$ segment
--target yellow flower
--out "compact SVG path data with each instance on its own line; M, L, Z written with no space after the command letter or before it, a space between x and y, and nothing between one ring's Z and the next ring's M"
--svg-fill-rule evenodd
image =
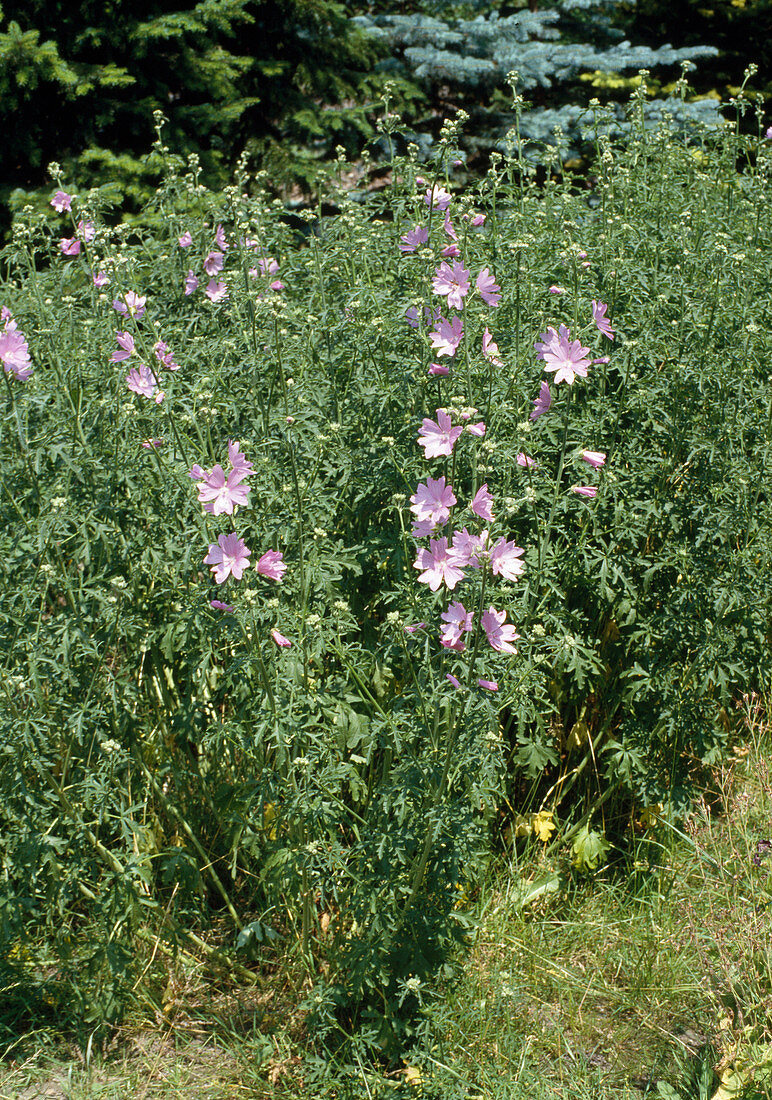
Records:
M544 843L549 842L552 834L556 829L556 825L554 821L554 815L552 811L542 810L533 816L532 823L532 828L535 836Z

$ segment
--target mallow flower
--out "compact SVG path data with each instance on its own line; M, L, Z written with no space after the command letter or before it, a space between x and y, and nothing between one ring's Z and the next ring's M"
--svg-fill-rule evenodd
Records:
M442 525L446 523L450 515L450 510L457 502L451 486L445 483L447 479L443 476L437 479L428 477L426 482L418 484L415 494L410 498L411 504L411 510L418 521L430 521L431 526Z
M234 532L227 535L223 534L219 535L217 544L211 544L203 562L210 565L216 584L222 584L230 575L236 580L240 580L247 566L251 552L246 546L243 540Z
M127 388L131 391L148 399L152 398L158 405L164 400L164 393L158 389L158 383L152 371L143 363L139 363L137 368L131 369L126 377Z
M436 322L437 328L430 333L432 350L436 350L438 357L447 356L454 356L463 336L463 322L461 318L454 315L452 319L448 320L441 316Z
M453 550L448 548L448 541L446 537L438 539L430 539L430 546L428 550L423 548L419 550L413 567L422 571L418 578L419 583L427 583L432 591L437 591L443 583L450 589L454 589L457 583L464 578L464 574L459 565L458 557Z
M214 515L227 514L232 514L236 505L247 505L250 486L244 483L245 474L236 470L231 470L226 477L223 468L218 464L199 481L198 500L202 503L204 510Z
M0 361L6 374L12 374L17 381L26 381L32 373L32 367L27 340L16 327L15 322L6 320L6 327L0 334Z
M264 553L258 560L256 564L256 570L258 574L267 578L278 582L282 581L284 573L286 572L287 567L283 560L282 552L270 550Z
M456 441L463 432L463 426L452 427L451 415L439 408L436 412L437 422L424 418L419 432L418 443L424 450L426 459L451 455Z
M555 383L565 381L572 386L577 377L586 377L590 361L587 357L589 349L582 346L578 340L571 341L569 329L561 323L559 331L551 327L540 336L540 341L534 345L539 358L545 362L544 371L555 372Z
M448 303L452 308L460 310L463 308L463 299L469 291L470 283L470 273L461 262L454 262L452 266L443 261L436 270L433 280L433 287L435 294L447 296Z
M506 617L506 610L498 611L492 605L481 615L481 623L491 647L499 652L514 654L518 652L512 643L520 637L516 632L514 626L505 623Z
M608 308L607 304L593 300L592 305L593 319L599 331L613 341L615 337L606 313Z
M552 400L550 390L546 381L542 381L539 394L534 401L534 408L529 417L530 420L534 420L549 410Z

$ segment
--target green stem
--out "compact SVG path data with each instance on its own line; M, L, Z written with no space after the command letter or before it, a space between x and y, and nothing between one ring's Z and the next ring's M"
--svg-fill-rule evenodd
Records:
M541 575L551 537L553 519L559 497L566 450L570 413L571 401L573 394L573 389L569 388L565 406L565 414L563 435L552 503L543 538L539 541L538 574Z
M243 931L243 924L219 876L215 870L211 859L193 832L190 826L180 810L169 801L158 783L143 761L140 754L135 749L133 755L165 810L178 821L187 836L203 861L201 870L208 873L217 890L220 894L238 930Z

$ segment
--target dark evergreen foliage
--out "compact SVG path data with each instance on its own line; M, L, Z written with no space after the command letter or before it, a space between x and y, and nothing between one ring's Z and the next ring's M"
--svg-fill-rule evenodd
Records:
M152 142L154 108L169 116L168 141L174 151L198 153L212 183L220 165L227 166L249 141L265 150L288 141L330 148L339 142L350 146L353 133L368 132L362 109L324 109L364 93L361 85L377 56L374 44L350 24L342 7L331 0L82 0L5 0L0 9L0 97L8 140L0 151L0 180L5 191L41 186L50 160L64 162L80 184L112 178L121 182L123 195L142 192L143 157Z
M633 33L648 45L675 36L687 46L700 42L709 42L720 51L717 57L701 65L692 82L703 91L716 88L723 93L727 85L740 85L747 66L752 63L758 65L758 75L752 84L766 100L772 95L772 0L713 0L695 3L690 0L638 0L631 8Z

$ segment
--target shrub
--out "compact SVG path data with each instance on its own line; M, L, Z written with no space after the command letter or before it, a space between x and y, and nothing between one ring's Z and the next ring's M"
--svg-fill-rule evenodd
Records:
M596 182L590 194L549 178L539 191L519 148L498 160L473 194L453 193L461 119L444 125L438 160L422 168L413 153L395 161L391 188L360 203L337 191L338 217L288 220L259 175L213 193L173 161L153 204L165 221L153 231L104 224L96 191L71 196L57 178L54 216L27 211L3 256L2 552L6 598L0 610L4 673L0 928L11 968L59 1010L101 1022L119 1015L135 983L133 936L148 925L168 944L208 949L201 931L217 909L246 960L269 960L281 948L314 976L315 1035L343 1024L394 1052L433 974L469 925L463 906L512 807L583 872L600 867L631 803L671 818L683 813L700 770L726 751L734 694L761 684L769 669L769 232L760 215L768 200L770 148L733 130L679 143L664 119L655 134L639 121L627 146L599 138ZM386 109L383 133L393 141L400 122ZM644 88L630 105L638 120Z

